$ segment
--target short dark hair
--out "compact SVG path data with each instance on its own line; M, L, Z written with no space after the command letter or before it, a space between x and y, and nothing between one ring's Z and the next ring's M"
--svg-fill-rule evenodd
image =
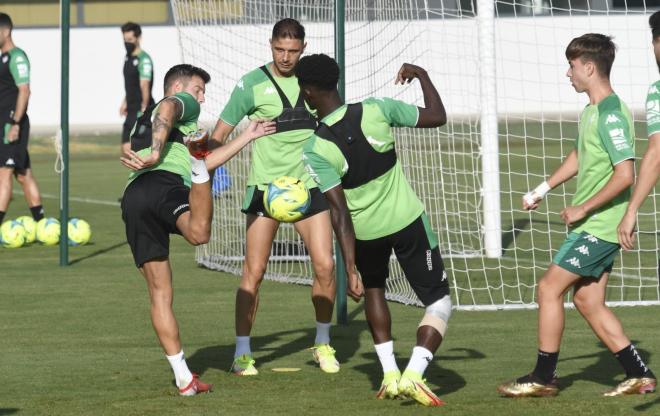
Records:
M336 89L340 73L339 67L334 59L324 54L313 54L301 58L295 68L295 74L298 79L299 85L304 85L316 87L322 90L331 91Z
M121 26L121 29L122 33L131 32L133 32L136 37L140 37L142 32L139 24L132 22L129 21Z
M0 13L0 27L8 27L11 31L13 28L13 23L11 18L8 14L4 13Z
M180 64L174 66L168 70L164 78L164 90L167 91L170 86L175 81L182 78L190 78L195 75L200 77L204 82L206 84L210 82L210 75L204 70L198 67L188 64Z
M589 33L573 39L566 48L566 57L569 61L574 60L579 58L583 61L592 61L599 72L609 78L613 62L614 62L616 51L616 46L612 40L612 37L606 35L594 33Z
M653 38L656 39L654 38L660 37L660 11L656 11L656 12L652 14L649 18L649 25L651 29Z
M277 22L273 27L271 39L285 38L298 39L304 41L305 37L305 30L303 26L296 20L291 18L286 18Z

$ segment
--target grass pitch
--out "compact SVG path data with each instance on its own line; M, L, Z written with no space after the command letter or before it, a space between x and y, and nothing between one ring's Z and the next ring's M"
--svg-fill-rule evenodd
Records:
M536 348L536 311L454 312L448 335L426 375L431 386L448 405L439 409L427 409L408 401L379 401L374 396L382 376L361 307L349 301L350 325L332 328L332 341L343 369L336 375L323 374L313 365L309 348L313 342L313 315L308 287L265 282L261 292L260 310L253 333L253 347L261 376L241 379L228 373L233 354L234 295L238 281L237 277L198 268L194 261L194 250L179 237L173 237L171 250L174 275L175 309L189 366L215 385L215 392L190 399L177 396L170 371L150 324L147 288L133 265L116 201L125 185L126 172L118 162L118 139L114 137L75 138L71 166L71 215L87 219L93 227L92 244L70 248L71 266L58 267L58 247L31 246L18 249L0 249L0 349L3 353L0 368L4 381L0 395L0 415L214 415L218 414L331 415L409 414L486 415L611 415L660 414L660 394L606 399L599 394L624 377L615 358L601 345L575 310L567 312L566 329L558 367L562 390L557 399L500 399L494 388L500 382L527 373L533 368ZM660 307L616 308L627 332L656 373L660 372L658 323ZM393 329L399 366L404 367L411 351L422 310L392 303ZM54 156L46 146L32 155L35 174L45 196L58 194L58 178L52 171ZM12 218L28 213L21 195L16 193L6 218ZM58 200L48 196L44 201L47 215L58 217ZM301 367L298 373L279 373L270 370L279 367Z

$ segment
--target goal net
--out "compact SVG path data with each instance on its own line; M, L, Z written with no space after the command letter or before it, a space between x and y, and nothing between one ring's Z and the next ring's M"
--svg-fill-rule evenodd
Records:
M621 6L614 0L578 1L518 0L514 1L426 0L346 0L345 17L346 101L355 102L373 96L386 96L423 106L423 97L417 82L404 87L393 85L394 77L401 64L409 61L425 68L441 94L450 120L441 129L396 129L396 150L407 177L423 202L438 238L450 281L454 305L460 309L535 308L535 287L567 233L558 213L571 202L575 179L551 192L536 213L521 210L521 196L548 177L574 145L579 112L587 103L587 96L576 94L566 77L565 47L572 38L591 31L612 35L619 48L611 75L614 89L633 111L636 124L636 152L640 159L646 146L645 99L649 84L659 77L650 45L647 10L643 6L633 9L631 0ZM306 28L307 53L334 54L334 1L222 0L171 0L183 54L183 61L203 67L211 73L201 120L211 128L242 75L271 60L268 42L274 22L285 17L297 18ZM197 250L197 262L206 267L237 274L241 273L245 244L245 217L240 213L250 161L249 147L216 173L214 185L215 202L212 240ZM622 253L616 261L606 296L610 304L659 304L658 277L658 197L655 191L640 210L636 250ZM266 278L310 285L313 273L305 248L290 224L282 224L273 245ZM420 304L393 257L387 287L387 298L409 304Z

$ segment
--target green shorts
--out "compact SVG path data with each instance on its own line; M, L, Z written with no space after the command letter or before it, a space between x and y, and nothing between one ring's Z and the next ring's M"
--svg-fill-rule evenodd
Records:
M586 232L576 233L572 231L568 236L553 259L553 263L566 270L584 277L594 277L598 278L605 272L611 272L614 260L618 253L620 248L619 244L614 243L602 240Z

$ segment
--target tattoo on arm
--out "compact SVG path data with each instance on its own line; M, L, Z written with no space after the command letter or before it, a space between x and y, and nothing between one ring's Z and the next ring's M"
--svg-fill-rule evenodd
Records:
M173 97L169 97L168 96L167 101L174 105L174 112L173 116L175 120L180 120L183 115L183 105L181 101L177 98Z
M167 137L171 128L171 121L164 117L159 113L157 113L154 118L152 125L152 151L160 152L162 149L167 139Z
M152 151L156 151L161 152L174 125L174 121L181 118L183 110L183 106L180 100L172 97L170 97L165 102L160 105L158 110L154 116L152 124ZM166 103L170 105L162 105Z

